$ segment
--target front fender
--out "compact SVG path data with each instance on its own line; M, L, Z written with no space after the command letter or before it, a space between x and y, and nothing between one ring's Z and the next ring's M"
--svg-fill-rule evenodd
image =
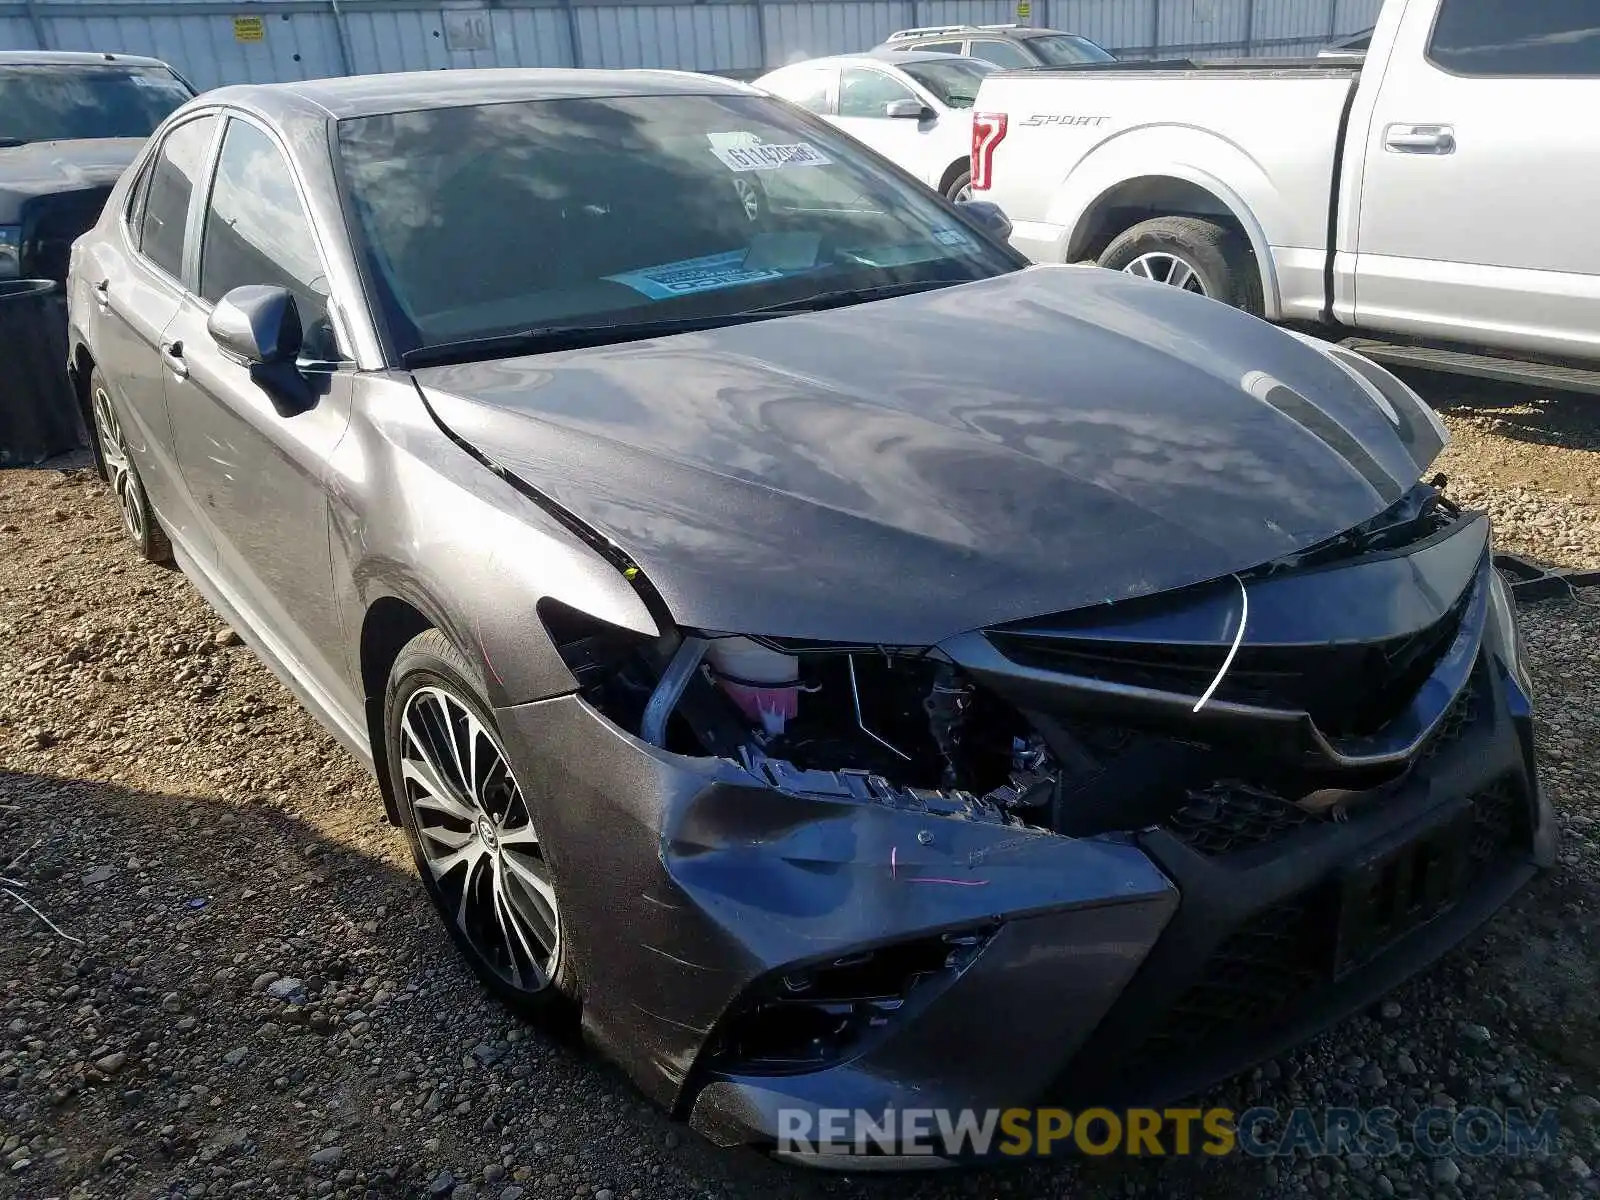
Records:
M1260 269L1266 318L1275 319L1281 312L1280 294L1268 230L1289 230L1297 219L1289 203L1261 166L1238 146L1213 133L1193 127L1163 124L1140 126L1120 131L1092 150L1066 178L1048 209L1048 222L1069 232L1061 251L1065 261L1072 261L1088 239L1090 221L1104 200L1117 189L1138 179L1170 177L1204 189L1234 216L1248 238Z
M406 375L363 376L358 382L351 429L334 456L330 478L330 533L335 581L349 634L349 673L363 687L360 634L372 607L387 598L403 601L441 631L477 670L486 700L498 708L573 691L575 682L541 623L538 602L553 599L608 624L652 636L660 631L638 594L614 567L556 519L450 439L434 421Z

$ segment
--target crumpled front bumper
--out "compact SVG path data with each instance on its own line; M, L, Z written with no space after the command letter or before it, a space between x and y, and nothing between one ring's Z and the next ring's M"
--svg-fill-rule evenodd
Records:
M764 785L729 761L683 757L643 745L572 696L504 709L496 714L550 850L588 1033L650 1095L720 1143L774 1144L781 1109L1003 1108L1034 1103L1157 1103L1193 1092L1289 1045L1373 999L1459 942L1553 856L1553 820L1534 780L1529 698L1487 649L1474 672L1471 699L1396 789L1347 822L1317 821L1224 846L1164 827L1088 840L846 799L788 794ZM956 968L930 974L846 1056L805 1070L752 1069L724 1051L725 1032L749 997L799 968L942 933L976 933L980 947ZM1472 830L1460 889L1421 924L1356 957L1338 940L1354 877L1377 870L1444 827Z
M874 803L787 794L764 785L730 762L670 755L623 734L574 696L500 710L501 727L547 844L582 993L586 1032L654 1096L720 1141L761 1140L775 1129L763 1106L785 1094L828 1105L878 1104L915 1093L961 1103L996 1101L1038 1090L1091 1030L1177 908L1178 892L1147 855L1129 843L1064 839L1042 831L895 809ZM950 932L976 931L985 943L966 968L918 986L912 1003L873 1038L870 1055L818 1071L745 1080L732 1069L709 1070L702 1053L718 1025L752 987L798 965L829 962L865 949Z

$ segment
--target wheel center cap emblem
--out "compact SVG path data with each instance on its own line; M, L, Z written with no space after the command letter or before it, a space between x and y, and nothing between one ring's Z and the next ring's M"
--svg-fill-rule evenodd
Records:
M477 831L481 840L489 850L494 851L498 849L498 836L492 821L487 817L480 817L477 822Z

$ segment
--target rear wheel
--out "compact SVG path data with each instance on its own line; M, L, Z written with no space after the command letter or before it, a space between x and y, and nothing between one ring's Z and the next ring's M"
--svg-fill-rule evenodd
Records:
M971 170L967 169L960 172L948 185L945 193L948 199L954 202L960 202L971 198Z
M130 454L121 424L104 378L97 367L90 375L90 405L97 451L97 464L103 466L103 474L116 500L124 529L141 557L153 563L170 564L173 558L171 546L152 509Z
M1145 221L1127 230L1111 242L1098 260L1101 266L1216 299L1260 316L1264 309L1259 274L1247 241L1235 231L1213 221L1190 217L1167 216Z
M421 879L457 949L490 991L521 1012L548 1019L570 1015L564 931L546 843L539 836L533 811L514 774L488 705L461 654L436 630L425 631L406 645L392 668L385 703L386 769Z

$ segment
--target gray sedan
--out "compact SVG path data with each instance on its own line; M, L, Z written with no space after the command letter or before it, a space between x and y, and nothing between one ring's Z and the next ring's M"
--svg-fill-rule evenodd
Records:
M1445 432L1409 387L1367 361L1196 296L1117 273L1025 264L992 207L953 205L819 119L741 85L679 73L455 72L222 89L169 117L72 254L70 371L96 419L99 460L138 553L180 565L213 605L376 777L451 938L487 987L522 1012L582 1026L653 1097L712 1137L810 1158L899 1150L897 1110L1168 1098L1193 1090L1353 1010L1450 947L1551 859L1553 822L1534 776L1528 679L1485 518L1452 503L1443 477L1425 478ZM820 1147L801 1136L823 1108L889 1114L874 1141Z

